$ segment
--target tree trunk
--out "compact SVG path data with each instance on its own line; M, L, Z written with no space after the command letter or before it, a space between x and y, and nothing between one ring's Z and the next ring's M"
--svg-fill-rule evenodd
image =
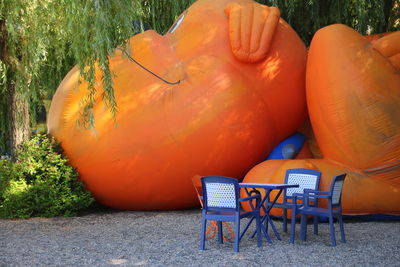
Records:
M0 20L0 60L5 61L6 57L6 52L7 48L6 41L7 34L6 33L6 28L5 21L1 19Z
M7 97L6 88L0 88L0 122L1 120L0 127L0 156L6 153L7 152L9 147L7 131L6 129L8 129L8 124L6 116L7 112ZM6 61L6 40L5 21L1 19L0 20L0 61L3 63L7 62Z
M383 3L383 5L384 21L380 23L382 24L380 26L379 33L383 32L387 32L390 29L391 25L390 26L391 21L390 20L391 16L391 12L394 8L395 2L395 0L385 0Z
M12 84L8 84L8 111L9 131L10 153L13 160L15 157L16 150L22 142L28 139L30 135L30 123L29 104L25 97L16 91L15 84L11 83Z
M8 143L11 157L14 159L16 150L23 141L29 138L30 132L29 102L27 100L16 88L16 79L12 70L9 70L7 74L6 94L2 97L6 97L5 101L0 101L7 104L7 110L8 132ZM0 60L10 67L8 54L7 43L7 32L6 25L4 20L0 20Z

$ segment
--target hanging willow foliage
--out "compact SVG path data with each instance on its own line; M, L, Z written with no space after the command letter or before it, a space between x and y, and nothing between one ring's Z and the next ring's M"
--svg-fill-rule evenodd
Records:
M94 69L96 65L105 72L102 78L104 91L103 98L111 113L116 114L116 104L114 100L111 75L109 68L108 56L112 54L116 46L123 43L132 33L132 20L144 17L139 1L121 0L116 1L100 0L83 1L79 0L14 0L12 1L0 1L0 102L1 106L0 111L0 153L2 154L15 148L10 136L13 128L10 124L19 122L13 120L15 112L6 107L11 105L10 100L15 93L30 107L30 113L23 116L28 116L34 113L38 105L42 105L41 99L52 95L67 71L75 64L79 66L83 78L89 82L91 91L84 103L82 109L84 121L89 125L93 119L91 113L94 91Z
M90 84L91 92L82 102L82 122L85 127L92 125L94 119L92 114L95 78L94 74L95 62L103 71L103 98L111 113L115 114L117 110L112 87L112 74L110 73L108 57L112 54L117 45L122 45L126 39L134 33L132 26L135 22L153 29L163 35L182 11L192 4L195 0L122 0L115 1L105 0L13 0L0 2L0 155L10 150L9 139L10 126L9 122L10 112L7 108L10 104L9 98L10 88L15 88L15 92L25 99L33 115L43 98L51 97L60 82L70 68L75 64L79 66L82 75ZM354 28L363 34L399 30L400 0L260 0L257 2L280 7L283 18L291 24L305 42L307 46L316 30L332 23L344 23Z

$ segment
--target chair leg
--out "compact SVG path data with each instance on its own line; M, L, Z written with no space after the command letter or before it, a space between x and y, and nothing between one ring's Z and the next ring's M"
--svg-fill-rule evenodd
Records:
M291 224L290 237L290 243L294 244L295 232L296 216L296 210L294 207L292 210Z
M307 227L307 219L306 215L302 215L301 218L301 237L302 241L306 241Z
M240 221L239 217L235 219L235 237L234 250L235 252L239 252L239 246L240 238L239 240L240 234Z
M205 242L206 228L207 220L203 219L202 219L201 236L200 246L200 250L204 250L205 248Z
M222 223L221 221L217 221L218 235L218 240L221 245L223 242L223 234Z
M259 214L257 217L256 215L256 223L257 239L257 243L258 247L262 247L262 243L261 226L261 222Z
M283 232L287 232L287 210L285 207L283 210Z
M314 234L317 235L318 235L318 216L314 216L313 220L314 226Z
M330 213L329 218L330 231L332 246L336 246L335 233L334 226L333 215L331 214Z
M346 243L345 236L344 228L343 219L341 214L339 214L338 217L340 227L341 235L341 241L344 243Z

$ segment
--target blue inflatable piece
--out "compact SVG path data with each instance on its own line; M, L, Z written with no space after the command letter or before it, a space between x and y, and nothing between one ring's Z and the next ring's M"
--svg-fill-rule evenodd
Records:
M301 133L298 133L298 132L282 141L278 146L276 146L266 159L266 160L277 159L294 159L301 149L305 141L306 137Z

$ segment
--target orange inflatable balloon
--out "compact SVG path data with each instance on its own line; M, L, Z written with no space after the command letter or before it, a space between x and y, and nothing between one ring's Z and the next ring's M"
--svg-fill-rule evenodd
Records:
M333 177L341 173L347 173L343 191L343 213L348 214L400 214L400 32L388 34L381 38L365 38L349 27L342 25L332 25L319 30L315 35L311 44L307 63L306 86L308 109L313 130L324 159L292 160L265 162L252 169L245 177L246 182L282 182L287 168L311 168L322 172L320 188L327 191ZM275 210L274 215L281 215L280 211Z
M280 141L295 131L301 124L306 116L305 83L306 50L304 44L290 26L280 18L278 9L261 5L249 0L198 0L181 15L168 33L162 36L153 31L147 31L132 37L128 42L125 53L118 49L110 60L111 71L115 74L113 81L118 111L116 123L102 102L101 71L96 71L97 79L94 112L95 120L95 131L79 129L76 125L82 106L82 99L88 95L86 82L79 83L79 71L75 67L64 79L53 98L48 121L49 132L59 140L72 165L76 166L81 178L100 203L119 209L148 210L181 209L199 205L191 180L194 175L220 175L243 177L248 170L263 159Z

